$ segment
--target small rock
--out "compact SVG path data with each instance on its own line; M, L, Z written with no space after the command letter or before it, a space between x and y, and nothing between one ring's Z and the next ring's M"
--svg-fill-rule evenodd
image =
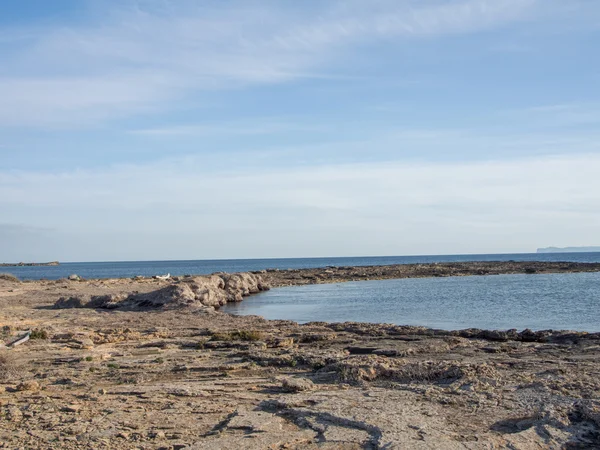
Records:
M69 274L68 280L73 281L80 281L81 279L81 277L79 275L75 274L71 274L70 276Z
M304 378L287 378L282 381L282 386L286 391L291 392L299 392L312 390L315 388L314 384L311 380Z
M93 341L89 338L84 337L84 338L75 339L73 340L74 346L75 346L79 348L89 350L94 348L94 345Z
M63 406L63 411L67 412L76 413L81 409L81 405L73 403L64 407Z
M14 422L22 420L23 416L23 415L20 409L16 406L9 406L6 411L6 420Z
M25 381L17 385L16 388L17 391L37 391L41 388L38 382L31 380L27 381Z
M165 432L160 430L156 431L153 430L148 433L148 437L152 439L162 439L166 438Z
M276 339L269 343L274 347L284 348L287 347L292 347L294 344L294 339L292 338L276 338Z
M104 395L108 392L103 388L101 388L98 390L98 394L103 395Z

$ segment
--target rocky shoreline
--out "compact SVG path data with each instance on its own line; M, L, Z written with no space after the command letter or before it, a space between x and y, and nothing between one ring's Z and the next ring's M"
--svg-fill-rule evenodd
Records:
M573 273L586 272L600 272L600 263L550 262L493 261L491 262L463 262L416 264L409 264L374 266L359 266L280 270L276 269L254 272L261 274L266 281L275 287L309 284L334 283L349 281L361 281L386 279L465 276L515 274Z
M600 333L553 331L434 330L420 327L357 323L312 323L300 325L290 321L269 321L256 316L236 317L214 308L272 286L414 276L449 276L503 273L532 273L599 271L600 265L506 262L312 269L160 279L66 280L21 282L0 278L0 342L10 343L25 335L30 339L13 348L0 348L0 448L104 449L385 449L600 448Z
M0 263L0 267L15 267L36 266L57 266L61 264L57 261L51 261L53 262L39 263L27 263L23 262L15 263Z

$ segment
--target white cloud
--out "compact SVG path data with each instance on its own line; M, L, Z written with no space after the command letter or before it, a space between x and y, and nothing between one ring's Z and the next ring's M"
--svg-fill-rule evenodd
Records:
M135 259L148 254L148 239L152 240L153 258L294 256L305 255L384 254L525 251L547 245L589 245L595 241L600 223L600 179L600 155L577 155L569 157L547 157L498 162L357 164L277 170L206 171L201 160L169 161L141 166L118 167L102 171L77 171L60 174L4 173L0 175L0 205L8 222L41 223L86 242L86 256L74 256L82 247L66 243L54 259ZM112 250L116 256L110 257L110 239L123 240L142 229L144 238L130 238L128 244Z
M319 4L321 8L307 11L276 3L251 3L235 2L217 6L200 6L195 2L146 2L137 8L115 7L109 14L101 15L96 23L32 30L14 30L21 51L5 60L3 74L0 78L0 125L53 126L76 126L153 111L156 107L170 109L190 93L268 83L277 83L304 77L337 76L326 72L334 68L335 60L343 57L343 49L355 43L379 39L425 37L461 33L471 33L494 28L531 16L541 4L536 0L463 0L450 3L436 1L406 2L379 1L374 3L339 1Z

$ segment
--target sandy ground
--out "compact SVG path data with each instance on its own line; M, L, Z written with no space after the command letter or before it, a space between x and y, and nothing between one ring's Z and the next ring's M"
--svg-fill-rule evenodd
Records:
M268 321L258 317L236 317L207 308L161 309L136 311L51 308L60 296L122 294L154 291L175 281L137 280L46 281L19 283L0 281L0 332L5 343L27 330L35 330L31 340L14 348L0 348L0 448L213 449L487 449L600 448L600 335L580 333L497 333L472 330L461 332L437 332L423 328L387 325L310 323L302 326L290 321Z

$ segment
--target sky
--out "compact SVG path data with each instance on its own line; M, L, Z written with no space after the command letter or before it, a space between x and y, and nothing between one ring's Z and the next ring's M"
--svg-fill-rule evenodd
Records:
M368 0L293 1L213 0L24 0L0 2L0 261L94 261L443 254L533 252L537 247L600 245L600 3L596 0Z

